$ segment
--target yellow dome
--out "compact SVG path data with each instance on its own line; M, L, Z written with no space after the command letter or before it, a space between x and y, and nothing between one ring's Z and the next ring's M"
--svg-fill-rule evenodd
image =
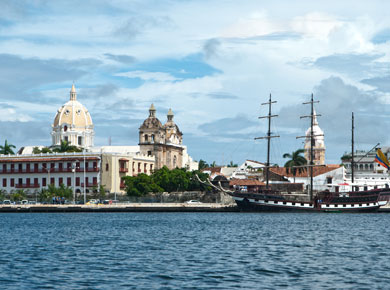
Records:
M70 100L58 109L57 113L54 120L53 127L59 127L68 126L64 131L68 129L75 128L78 130L84 130L93 126L92 120L89 111L81 103L76 100L76 94L75 90L74 85L72 87Z
M93 146L94 131L92 119L88 111L81 103L77 101L77 93L73 84L70 94L70 100L58 109L52 127L52 146L60 146L62 141L67 141L71 145L73 145L87 148Z

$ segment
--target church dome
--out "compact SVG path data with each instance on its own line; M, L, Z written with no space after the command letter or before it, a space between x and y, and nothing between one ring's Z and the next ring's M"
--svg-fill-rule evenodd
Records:
M163 127L162 124L156 116L155 117L156 110L153 103L151 106L149 110L149 117L146 119L144 121L140 128L141 129L160 129Z
M93 124L91 116L88 110L77 100L75 88L73 84L70 93L70 100L58 109L52 126L53 145L60 145L62 140L66 140L71 145L88 147L93 145L93 141L90 137L94 135L93 130ZM87 137L91 140L86 140Z

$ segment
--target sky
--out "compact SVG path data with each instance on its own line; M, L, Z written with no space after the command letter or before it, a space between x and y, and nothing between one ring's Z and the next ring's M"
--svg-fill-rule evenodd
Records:
M138 145L138 129L147 116L150 105L154 102L160 122L165 123L168 110L172 107L175 122L183 133L183 143L194 160L201 159L219 164L240 163L247 159L266 161L266 141L253 139L266 134L267 127L266 120L257 118L268 113L268 108L260 105L268 100L270 93L274 101L273 112L279 116L272 119L272 132L280 137L272 140L271 162L282 165L287 161L281 156L303 147L303 140L295 137L304 135L310 121L299 117L310 113L310 107L301 103L307 102L313 92L320 126L325 134L326 162L330 164L340 163L340 157L351 148L351 112L355 113L355 149L368 150L378 143L385 147L390 145L387 134L390 123L387 112L390 108L390 1L286 1L168 0L100 1L0 0L0 143L7 141L17 146L51 145L51 128L57 109L67 101L72 83L76 86L79 101L90 111L95 127L95 146L107 145L111 137L111 145Z

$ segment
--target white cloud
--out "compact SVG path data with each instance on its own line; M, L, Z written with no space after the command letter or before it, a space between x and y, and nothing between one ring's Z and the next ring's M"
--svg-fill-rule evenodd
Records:
M130 72L126 72L115 74L115 76L120 76L130 78L139 78L145 81L153 81L166 82L178 80L178 79L174 77L170 74L162 72L157 72L137 71L128 71Z

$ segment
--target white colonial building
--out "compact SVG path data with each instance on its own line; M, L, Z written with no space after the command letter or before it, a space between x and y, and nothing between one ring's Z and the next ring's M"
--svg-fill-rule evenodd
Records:
M77 99L75 87L73 84L70 93L70 100L57 110L52 127L52 149L60 146L62 141L66 141L71 145L81 148L84 152L76 153L65 153L33 154L33 146L22 147L16 155L0 155L0 188L10 193L21 188L31 193L40 191L52 184L57 187L62 184L69 187L73 187L76 193L88 193L102 185L107 192L114 193L124 193L123 176L135 176L141 173L151 175L154 170L166 165L171 169L184 167L190 170L198 169L198 163L193 161L187 152L187 147L182 144L182 134L178 127L173 120L173 111L169 110L166 123L162 125L155 115L156 110L152 104L149 112L149 116L144 122L140 129L140 144L136 146L108 146L94 147L94 126L90 113ZM41 149L45 146L34 146Z

